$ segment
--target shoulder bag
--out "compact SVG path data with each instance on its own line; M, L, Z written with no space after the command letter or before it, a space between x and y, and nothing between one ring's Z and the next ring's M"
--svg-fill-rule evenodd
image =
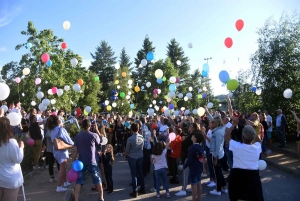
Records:
M65 150L73 147L72 145L65 143L62 139L58 138L55 138L53 142L55 150ZM59 130L58 133L60 130L59 128Z

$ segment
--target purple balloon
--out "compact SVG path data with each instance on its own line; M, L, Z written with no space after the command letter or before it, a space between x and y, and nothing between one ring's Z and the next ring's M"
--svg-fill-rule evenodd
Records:
M76 181L78 177L78 172L74 171L76 170L70 169L67 174L67 180L71 183Z
M202 93L202 98L207 98L207 94L205 92L203 95Z
M169 104L169 109L174 109L174 105L173 104Z
M180 81L180 79L178 78L176 78L176 83L179 83Z
M158 94L158 89L154 89L153 92L154 94Z

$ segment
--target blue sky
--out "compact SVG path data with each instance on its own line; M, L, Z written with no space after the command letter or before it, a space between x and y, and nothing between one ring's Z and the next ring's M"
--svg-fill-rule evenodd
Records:
M250 69L249 58L257 49L257 29L263 26L264 22L271 17L277 20L284 11L289 14L299 12L300 4L299 0L197 0L86 0L53 0L49 1L39 0L0 0L0 67L11 61L19 61L26 50L15 51L15 45L26 42L27 38L19 33L26 29L28 20L32 20L38 30L47 29L53 29L55 35L64 38L70 48L76 53L84 57L84 65L88 66L91 61L90 52L94 52L101 40L106 40L113 49L117 57L124 46L133 60L141 46L147 33L156 48L156 59L164 59L166 54L166 45L174 37L183 48L186 54L190 59L192 70L198 68L202 69L204 58L213 57L209 62L210 68L210 76L215 95L228 93L218 78L220 70L227 70L231 77L235 77L238 69ZM238 32L234 26L237 19L243 19L245 23L243 30ZM229 49L224 46L225 37L231 37L234 45ZM61 24L66 20L70 21L72 27L65 32ZM194 48L188 48L188 43L192 43Z

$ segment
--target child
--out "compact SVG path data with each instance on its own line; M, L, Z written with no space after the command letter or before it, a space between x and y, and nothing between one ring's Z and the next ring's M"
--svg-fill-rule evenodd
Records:
M108 194L112 194L113 192L113 188L112 171L112 166L114 162L114 159L113 148L111 144L107 144L104 153L103 151L102 160L103 163L105 176L107 184L107 188L106 191L108 191Z
M169 187L168 188L167 175L167 167L168 169L166 158L166 154L167 152L165 142L160 141L155 144L152 157L151 160L152 163L154 163L154 167L156 180L156 185L157 199L161 198L160 197L160 185L161 180L162 180L164 187L165 191L166 189L166 194L167 198L170 198Z
M189 167L190 171L190 175L192 190L192 195L193 201L199 201L201 198L202 189L201 182L201 176L203 169L204 152L203 147L199 144L204 141L204 137L203 136L202 131L200 132L196 132L193 134L191 139L193 143L193 145L189 147L188 154L188 158L184 165L183 169Z

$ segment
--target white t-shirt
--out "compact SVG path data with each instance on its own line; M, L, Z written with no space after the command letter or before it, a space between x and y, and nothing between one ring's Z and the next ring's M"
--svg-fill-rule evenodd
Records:
M270 123L271 125L267 130L267 131L271 131L272 133L272 117L269 115L268 114L266 119L268 124Z
M163 168L168 168L167 162L166 159L166 155L167 151L168 150L164 149L161 155L157 156L156 155L152 155L154 167L154 170L157 170Z
M212 130L209 129L207 133L207 137L209 138L209 141L212 137ZM209 149L210 147L210 143L206 138L206 145Z
M258 168L258 162L260 154L262 150L261 147L261 143L257 142L253 144L246 144L234 141L235 140L230 140L229 151L230 149L233 153L233 168L245 169L250 170L257 170Z

